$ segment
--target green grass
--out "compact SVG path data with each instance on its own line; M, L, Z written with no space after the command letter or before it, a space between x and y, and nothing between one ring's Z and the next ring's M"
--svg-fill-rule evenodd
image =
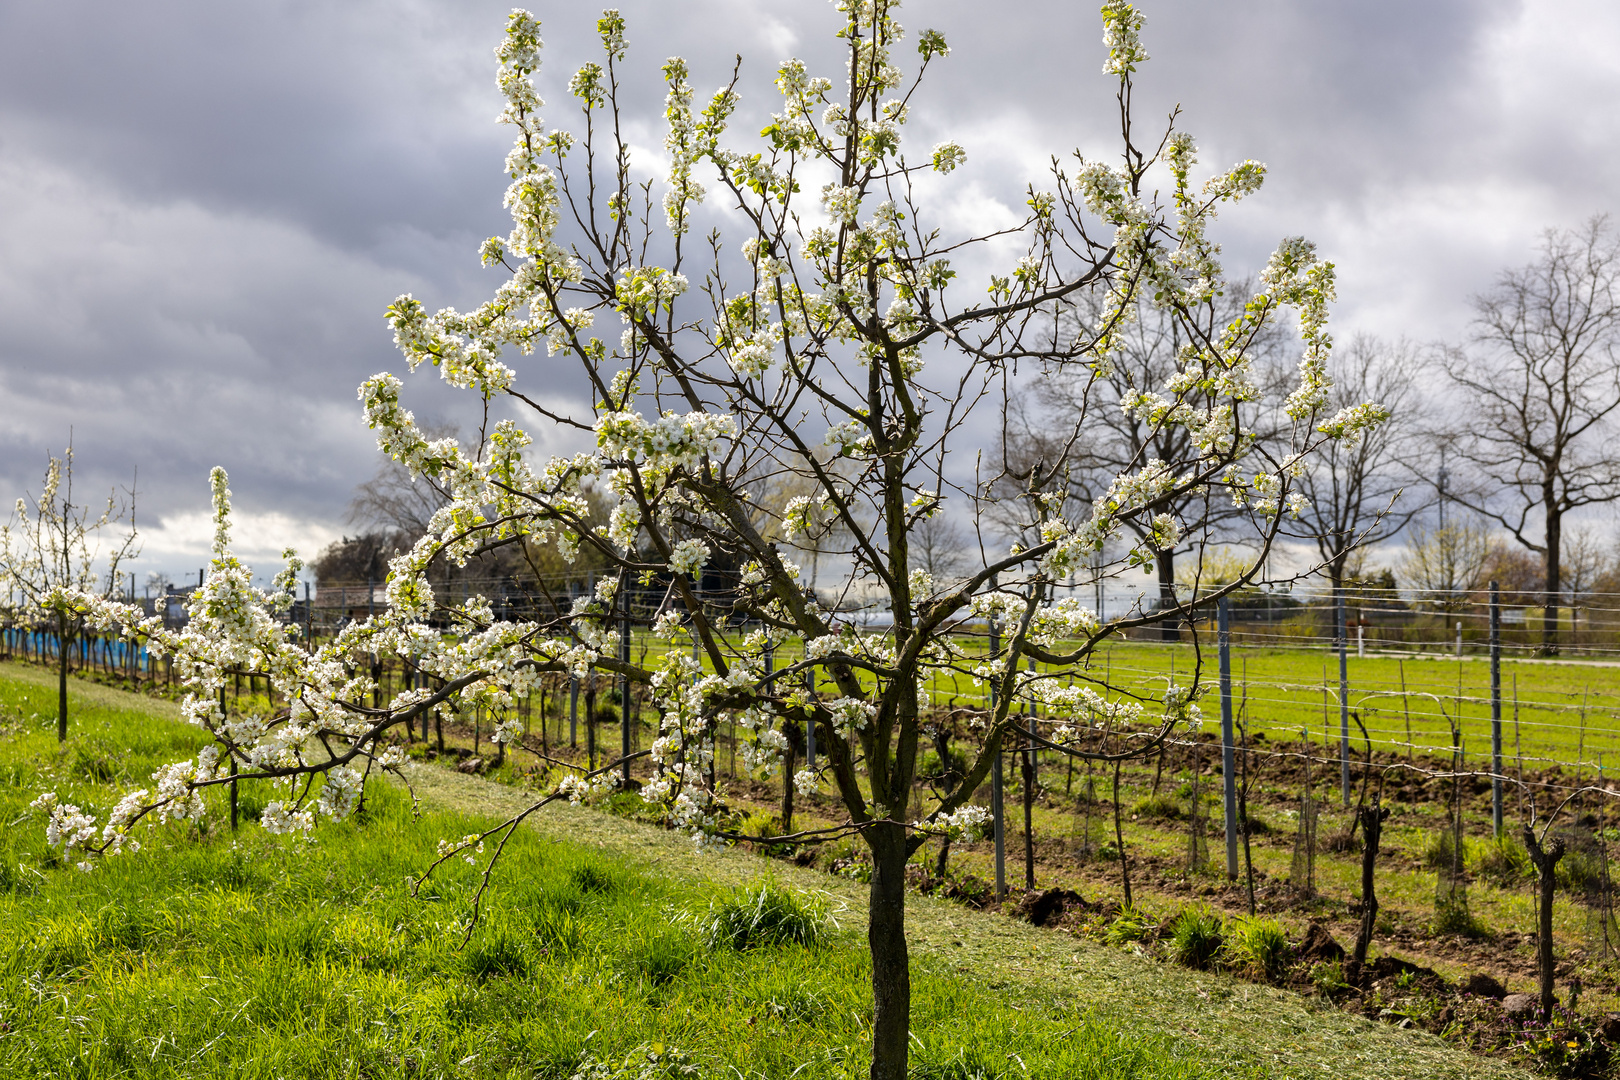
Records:
M1352 645L1347 663L1350 703L1377 749L1432 761L1450 759L1450 717L1460 720L1466 758L1477 762L1490 752L1490 667L1472 639L1461 661L1442 645L1399 656L1379 652L1376 641L1368 641L1368 655L1358 658ZM1568 661L1504 658L1501 668L1505 762L1510 772L1521 762L1528 771L1563 762L1565 774L1574 774L1577 760L1588 778L1597 778L1598 753L1620 734L1620 665L1571 657ZM1245 644L1240 635L1232 654L1234 695L1245 701L1250 730L1272 739L1298 739L1303 728L1320 746L1326 725L1327 756L1336 757L1339 737L1338 656L1331 649ZM1204 634L1199 645L1117 640L1101 646L1091 659L1090 675L1115 687L1114 697L1135 696L1147 702L1151 717L1171 674L1183 683L1200 662L1202 683L1213 692L1217 675L1213 635ZM935 675L928 682L935 705L982 705L988 690L964 674ZM637 634L634 650L637 663L653 663L671 646L646 634ZM781 666L802 660L802 646L791 640L776 651L776 662ZM971 655L984 652L984 638L964 635L957 643ZM1214 697L1205 699L1206 716L1219 715ZM1361 730L1351 721L1352 743L1361 750ZM1606 774L1614 762L1602 762Z
M1442 651L1403 657L1371 654L1359 659L1352 648L1347 663L1350 707L1358 713L1377 749L1405 754L1410 741L1418 758L1449 758L1451 743L1448 716L1460 717L1466 757L1477 762L1490 751L1490 671L1483 656L1467 653L1461 661ZM1597 753L1620 735L1620 665L1504 659L1501 674L1506 765L1511 772L1521 752L1525 768L1538 770L1555 761L1564 762L1567 773L1582 755L1588 777L1596 776ZM1323 737L1325 707L1330 756L1336 756L1340 726L1337 657L1325 649L1235 647L1232 654L1234 697L1246 701L1250 730L1274 739L1297 739L1303 727L1319 744ZM1115 686L1153 699L1160 695L1172 670L1184 681L1198 657L1192 645L1129 642L1106 645L1095 657L1092 668ZM1205 640L1202 651L1204 681L1213 688L1216 673L1213 643ZM1362 743L1360 729L1351 721L1352 742L1359 752ZM1206 715L1218 716L1218 701L1205 701ZM1518 752L1515 748L1515 699L1518 704Z
M175 707L75 681L72 737L63 752L54 743L50 673L6 664L0 673L0 883L0 1076L570 1077L581 1062L592 1076L644 1059L653 1045L687 1053L701 1076L864 1076L870 1003L860 884L779 863L768 873L780 895L841 925L819 946L778 941L740 950L706 943L700 927L710 912L760 907L761 860L740 851L696 852L687 838L582 808L550 807L515 838L471 941L460 945L474 872L459 862L414 900L403 883L429 863L435 842L525 805L525 792L431 767L412 781L429 812L413 820L399 791L373 788L364 820L320 830L315 844L182 824L142 835L146 848L84 874L55 864L43 849L42 828L21 809L46 786L98 809L197 743L196 733L174 721ZM1432 1038L1324 1010L1288 992L1188 970L922 897L909 898L907 915L914 974L913 1068L918 1077L1277 1077L1522 1076L1515 1070L1453 1050Z
M656 872L594 849L525 830L514 837L479 924L462 946L477 873L454 860L413 899L404 882L431 862L437 839L472 831L481 818L439 811L414 819L403 791L374 784L361 819L320 829L314 843L207 825L175 824L143 834L144 848L81 873L52 859L25 805L45 786L101 810L158 764L196 748L196 734L153 709L114 706L111 691L77 692L73 737L61 751L46 724L49 689L0 677L0 813L10 825L0 837L0 864L8 867L0 897L0 1074L9 1077L570 1077L584 1060L618 1061L653 1043L685 1051L704 1076L864 1076L870 974L861 935L832 929L825 900L784 884L747 890ZM921 962L914 978L914 1026L919 1076L1189 1078L1219 1073L1167 1035L1141 1038L1062 998L991 988L937 963Z

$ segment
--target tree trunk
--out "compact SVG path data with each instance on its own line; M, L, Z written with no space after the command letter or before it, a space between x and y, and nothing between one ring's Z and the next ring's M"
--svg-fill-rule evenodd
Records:
M1554 1004L1554 984L1555 962L1552 935L1555 868L1565 852L1564 840L1556 838L1544 849L1538 841L1532 828L1525 826L1523 835L1526 848L1537 871L1539 888L1538 923L1538 970L1540 981L1540 995L1541 1015L1544 1022L1550 1021Z
M1332 543L1335 553L1327 560L1325 568L1333 595L1338 595L1345 585L1345 570L1348 557L1348 549L1351 538L1347 532L1335 529L1332 534Z
M1374 933L1378 908L1375 890L1375 864L1380 845L1382 825L1389 813L1376 797L1372 806L1360 808L1357 815L1363 831L1364 846L1362 864L1362 917L1355 944L1348 977L1351 982L1355 982L1364 963Z
M940 782L945 798L954 794L961 780L951 755L951 729L947 719L934 727L932 735L940 765ZM942 839L937 858L935 876L941 883L945 881L951 844L951 839L948 832Z
M1121 866L1124 907L1132 907L1132 892L1129 875L1128 859L1122 832L1120 783L1121 779L1121 762L1117 759L1114 764L1113 795L1117 853Z
M1035 887L1035 859L1033 839L1033 808L1037 776L1034 761L1035 750L1032 742L1020 755L1024 831L1025 888L1032 891Z
M1558 626L1559 604L1559 592L1561 584L1561 513L1552 507L1549 494L1548 507L1545 518L1545 535L1546 547L1542 655L1556 655L1559 650Z
M783 833L791 833L793 829L794 799L794 785L793 776L796 765L796 757L793 739L790 732L783 754L783 790L780 811ZM796 725L790 720L785 720L785 726L790 729Z
M1156 556L1159 591L1159 605L1161 609L1169 610L1175 608L1174 571L1174 551L1159 551ZM1177 619L1168 619L1160 624L1161 639L1165 641L1178 642L1181 638L1179 623Z
M67 733L68 719L68 692L67 685L70 659L69 642L67 632L67 621L64 615L58 614L59 640L58 689L58 715L57 732L59 742L65 742Z
M867 835L874 862L870 885L868 937L872 966L874 1008L871 1080L906 1080L909 1033L910 986L908 952L904 927L905 871L908 856L904 824L883 822L873 825Z

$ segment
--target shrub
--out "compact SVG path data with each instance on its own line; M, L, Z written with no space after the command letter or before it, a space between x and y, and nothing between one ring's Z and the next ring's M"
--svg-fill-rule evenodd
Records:
M767 879L754 887L737 890L729 897L712 905L698 924L699 935L710 949L728 948L740 951L760 947L794 944L813 946L825 944L835 924L823 904L802 894L796 895Z
M1207 909L1189 908L1183 910L1170 925L1167 952L1171 959L1185 966L1200 970L1208 969L1218 957L1223 945L1223 923L1219 916Z
M1231 966L1246 969L1272 982L1280 979L1287 965L1291 952L1284 929L1277 920L1263 917L1251 917L1237 922L1227 941L1227 952Z

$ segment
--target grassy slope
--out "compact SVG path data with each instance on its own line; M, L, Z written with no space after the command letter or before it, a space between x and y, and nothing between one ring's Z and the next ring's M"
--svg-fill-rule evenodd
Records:
M138 774L195 744L194 733L171 721L173 710L76 684L73 741L60 754L43 720L49 692L30 672L0 678L0 812L12 823L0 842L0 1076L463 1077L568 1077L586 1049L618 1056L645 1042L681 1046L712 1073L735 1066L734 1076L857 1076L865 1067L866 963L857 936L844 933L827 949L787 947L743 953L703 950L691 923L722 890L564 840L527 831L515 838L497 890L467 948L460 941L475 873L458 862L413 900L402 883L430 862L436 839L466 833L477 819L442 809L412 820L403 792L384 786L373 792L366 821L323 829L313 846L248 830L197 835L189 822L147 833L145 850L82 873L48 864L38 828L20 809L42 786L102 808L115 796L106 775ZM1037 1075L1181 1079L1245 1072L1206 1067L1180 1040L1139 1040L1026 988L988 989L937 963L919 968L915 1017L925 1075L952 1076L952 1062L1008 1073L1015 1054Z
M850 933L830 953L702 954L670 913L699 911L721 889L760 878L761 862L738 851L697 854L683 837L579 808L548 808L515 846L472 947L458 951L452 926L466 907L470 871L457 867L430 901L410 901L399 882L427 862L434 839L466 831L469 815L504 814L523 803L520 791L452 773L424 768L415 784L431 814L411 823L397 800L381 799L371 822L328 830L311 850L247 829L239 839L187 840L177 825L139 854L84 875L60 869L8 871L1 894L0 1073L7 1075L473 1075L563 1074L591 1032L612 1051L659 1038L753 1073L780 1075L809 1060L804 1076L857 1074L865 1003L860 886L784 865L771 868L782 881L829 894ZM1037 1075L1512 1076L1524 1074L1450 1049L1434 1038L1370 1024L1266 987L1184 971L938 901L911 898L910 923L918 973L916 1021L922 1063L977 1060L1008 1073L1013 1052ZM196 742L167 705L76 682L75 740L61 759L41 720L47 674L11 664L0 669L0 810L11 823L42 785L66 781L105 806L115 792L89 781L110 772L135 778ZM21 821L0 840L6 866L41 863L37 825ZM580 887L595 872L616 882L605 898ZM238 1009L253 1022L228 1027Z

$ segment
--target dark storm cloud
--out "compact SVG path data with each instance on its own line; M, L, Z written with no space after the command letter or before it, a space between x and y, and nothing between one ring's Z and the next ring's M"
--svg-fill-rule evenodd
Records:
M308 549L340 527L345 502L376 461L353 391L372 371L402 368L381 319L389 299L410 290L430 306L476 304L497 281L475 261L478 239L507 227L499 204L508 131L497 126L492 55L509 3L9 4L0 8L0 387L0 480L14 493L36 483L45 452L74 432L82 474L105 487L140 465L144 520L172 525L153 532L150 563L193 558L210 465L230 468L246 540L269 552L280 529ZM1468 297L1502 264L1524 260L1537 230L1602 210L1616 182L1614 14L1503 3L1340 4L1177 2L1150 5L1139 103L1144 125L1179 101L1212 169L1249 156L1269 163L1267 190L1229 215L1224 236L1234 269L1254 270L1280 236L1310 234L1341 267L1341 324L1426 338L1461 335ZM905 8L907 28L940 27L955 47L912 116L913 144L960 137L970 157L948 204L955 225L1013 215L1049 153L1111 150L1115 120L1093 4L994 5L958 0ZM835 77L843 69L826 4L709 2L625 4L633 47L624 75L638 147L661 146L659 61L686 54L700 94L728 78L734 51L744 54L745 109L733 129L740 142L765 118L775 64L795 53ZM571 124L563 83L596 47L591 6L536 7L548 39L541 79L548 120ZM411 381L409 404L423 417L475 424L476 412L425 374ZM515 366L563 396L580 391L537 356Z

